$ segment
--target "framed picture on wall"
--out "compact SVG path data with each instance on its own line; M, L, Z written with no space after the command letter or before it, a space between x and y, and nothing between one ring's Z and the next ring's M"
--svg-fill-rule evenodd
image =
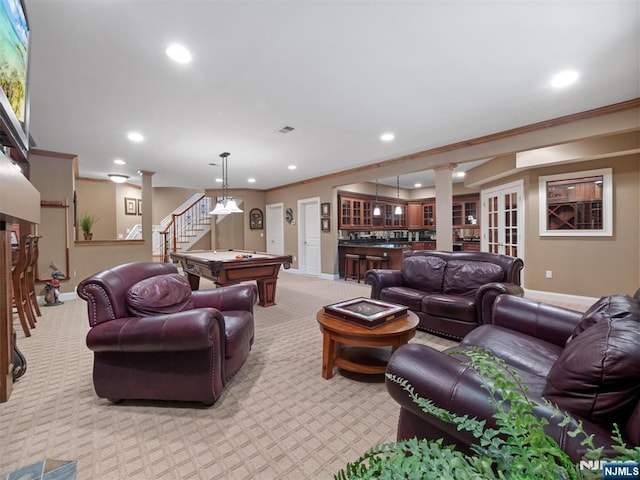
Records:
M322 218L321 221L321 228L322 232L330 232L330 218Z
M256 208L252 208L250 212L250 229L262 229L263 227L263 213L260 209Z
M330 215L330 203L321 203L321 216L324 217L329 217Z
M141 216L142 214L142 199L137 199L137 215Z
M125 215L136 215L137 213L137 200L134 198L128 197L124 197L125 209Z

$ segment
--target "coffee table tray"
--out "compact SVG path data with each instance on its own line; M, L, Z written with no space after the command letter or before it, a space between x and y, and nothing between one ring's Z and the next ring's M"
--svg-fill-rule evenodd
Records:
M325 314L331 315L370 329L382 326L396 319L406 317L408 308L404 306L363 297L359 297L353 299L325 306L324 308Z

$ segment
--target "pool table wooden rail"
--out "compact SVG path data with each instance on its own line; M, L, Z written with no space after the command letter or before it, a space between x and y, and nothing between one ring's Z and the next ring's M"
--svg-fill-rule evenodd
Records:
M292 260L291 255L272 255L267 253L238 250L220 250L216 251L198 250L200 251L174 252L170 254L173 262L181 265L182 269L187 275L192 290L198 290L201 276L210 280L219 286L233 285L245 281L256 280L258 288L259 300L259 306L270 306L275 305L275 296L278 273L282 264L286 270L290 268ZM248 255L250 258L235 258L235 255Z

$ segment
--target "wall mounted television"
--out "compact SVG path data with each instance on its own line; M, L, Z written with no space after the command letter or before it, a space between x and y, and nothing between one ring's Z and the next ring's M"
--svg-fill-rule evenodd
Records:
M23 0L0 0L0 144L17 149L22 158L27 159L29 144L28 118L29 114L28 85L29 45L29 26Z

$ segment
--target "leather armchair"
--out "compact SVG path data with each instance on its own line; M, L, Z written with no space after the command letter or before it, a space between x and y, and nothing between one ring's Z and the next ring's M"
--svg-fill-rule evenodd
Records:
M509 295L501 295L494 304L493 324L480 326L465 337L459 346L441 352L424 345L410 344L400 347L391 357L386 372L408 380L418 395L451 412L487 421L487 428L495 428L494 409L478 375L464 363L460 355L447 355L447 351L463 351L471 347L478 347L490 351L517 371L524 385L528 387L527 396L538 405L535 409L537 415L550 421L545 430L574 461L578 462L586 451L579 437L573 438L568 435L580 419L587 434L592 435L596 446L602 446L611 454L612 423L617 423L624 438L631 447L640 445L640 356L637 349L640 339L638 300L627 296L604 297L585 314L571 310ZM401 406L397 434L398 439L419 438L444 439L444 444L452 444L469 453L469 446L477 441L471 434L422 411L399 385L387 379L387 390ZM571 415L576 420L562 427L553 410L544 403L543 397Z
M147 399L177 401L196 401L210 406L218 399L227 383L239 370L247 358L254 339L253 307L257 297L256 285L242 284L209 290L191 291L186 279L178 274L173 263L139 262L121 265L98 273L82 281L77 288L78 295L87 302L90 328L85 341L94 354L93 382L97 396L116 402L125 399Z

